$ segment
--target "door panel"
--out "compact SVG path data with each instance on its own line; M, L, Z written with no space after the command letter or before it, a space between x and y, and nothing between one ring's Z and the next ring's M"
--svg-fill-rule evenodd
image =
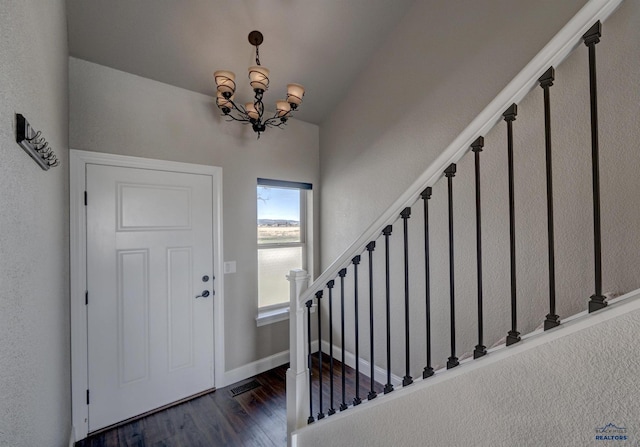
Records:
M88 315L89 430L93 431L201 392L213 387L213 300L212 281L202 282L203 275L213 276L212 177L204 175L87 164L87 281L89 294ZM211 293L208 297L198 297L204 289Z
M118 231L130 231L173 230L191 230L191 188L170 187L157 185L146 185L122 183L118 182L117 186L118 192L117 208L118 212ZM162 207L157 206L158 203L163 203ZM167 209L172 211L167 213Z
M194 298L191 282L186 279L192 277L192 273L185 276L184 271L192 272L192 250L190 246L181 248L168 248L168 292L169 318L168 322L169 330L169 371L192 366L193 360L194 329L193 324Z
M148 266L148 250L117 250L117 305L117 345L119 378L118 385L122 387L149 378L149 349L150 345L149 334L149 289Z

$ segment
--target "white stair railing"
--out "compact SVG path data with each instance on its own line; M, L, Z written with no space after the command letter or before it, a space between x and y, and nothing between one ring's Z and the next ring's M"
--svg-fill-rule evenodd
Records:
M290 434L297 429L306 425L306 413L309 407L309 379L308 358L305 340L307 340L306 335L307 323L304 313L305 307L299 297L307 290L310 277L305 270L291 270L287 278L290 283L290 307L289 311L290 337L290 366L286 374L287 433L289 446L291 438Z

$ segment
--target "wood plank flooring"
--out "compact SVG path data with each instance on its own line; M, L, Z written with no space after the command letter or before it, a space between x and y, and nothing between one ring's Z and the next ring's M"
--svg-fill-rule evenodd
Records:
M289 365L283 365L255 377L224 388L126 424L92 436L76 443L76 447L211 447L224 446L281 447L286 445L286 371ZM330 407L329 368L329 357L323 354L323 411L325 415ZM345 402L351 406L355 393L355 370L345 366ZM341 374L341 363L334 360L334 408L338 411L342 399ZM319 411L319 399L318 362L316 353L313 363L313 401L314 419ZM253 380L257 380L261 386L233 397L231 389ZM360 397L364 402L369 391L370 383L367 377L360 373ZM383 385L375 384L376 391L381 392Z

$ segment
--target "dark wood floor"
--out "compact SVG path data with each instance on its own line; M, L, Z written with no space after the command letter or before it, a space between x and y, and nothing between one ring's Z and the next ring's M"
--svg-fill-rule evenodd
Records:
M132 422L95 435L77 443L75 447L110 447L114 446L143 447L159 447L270 446L286 446L286 371L289 365L284 365L254 377L261 386L233 397L230 389L254 380L249 379L175 406ZM323 359L323 410L325 415L330 407L329 362L326 354ZM334 361L334 406L337 412L342 400L341 363ZM355 393L355 370L345 367L345 402L351 406ZM315 419L319 410L317 354L313 363L313 406ZM360 398L365 401L371 384L368 378L360 374ZM379 393L383 386L376 384L376 389Z

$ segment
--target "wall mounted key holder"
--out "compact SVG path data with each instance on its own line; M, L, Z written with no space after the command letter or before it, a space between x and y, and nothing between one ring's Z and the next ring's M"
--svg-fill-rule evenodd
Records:
M16 141L43 170L47 170L51 167L59 166L59 161L54 152L46 140L42 135L40 131L35 131L23 115L16 113Z

